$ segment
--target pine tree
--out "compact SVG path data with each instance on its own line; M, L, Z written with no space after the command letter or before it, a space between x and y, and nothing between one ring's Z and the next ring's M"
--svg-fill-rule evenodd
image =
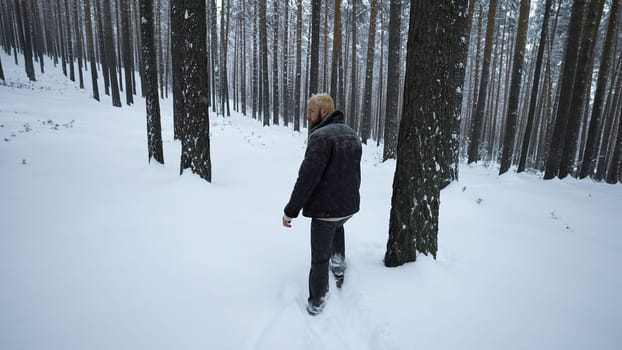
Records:
M509 96L508 109L505 124L505 131L500 169L499 174L502 174L508 171L511 165L514 152L514 144L516 132L516 126L518 118L518 113L520 93L522 82L523 68L530 7L530 0L521 0L517 34L514 49L511 82Z
M145 81L144 83L145 89L144 93L146 101L147 127L148 151L148 158L150 162L153 157L159 163L164 164L161 130L160 111L158 92L157 66L154 36L153 13L153 0L140 0L140 7L141 21L140 25L142 38L142 45L143 66Z
M104 20L104 36L106 56L110 81L110 87L112 99L112 105L116 107L120 107L122 106L120 98L119 86L117 77L116 58L116 51L114 43L114 34L112 25L111 8L110 0L104 0L103 16Z
M541 71L544 51L546 44L546 38L548 34L548 24L551 11L552 0L546 0L544 11L544 15L537 55L535 65L534 80L534 84L531 89L531 97L529 101L529 106L527 119L527 123L523 137L519 163L517 172L521 172L525 170L527 157L535 115L536 106L538 99L539 85L541 78Z
M311 22L311 31L310 54L309 79L309 88L310 94L315 94L319 92L318 88L319 74L319 55L320 33L321 6L322 2L321 0L311 0L312 7Z
M182 121L185 115L182 65L183 61L183 34L184 30L183 23L184 23L183 0L170 0L170 17L171 39L171 46L172 56L171 60L172 72L173 115L174 131L174 138L181 141L183 134Z
M92 82L93 98L98 101L100 100L99 94L98 83L97 84L98 77L96 65L96 60L94 48L93 37L92 15L90 3L90 0L84 0L85 12L85 24L87 45L88 57L90 64L91 78Z
M133 54L131 44L130 11L130 6L128 0L120 0L121 22L122 49L123 55L123 66L125 69L125 82L126 104L130 105L134 103L133 98L132 77L133 65Z
M391 0L390 5L388 56L387 86L386 97L384 136L383 155L383 160L395 159L397 146L397 140L399 113L398 103L400 95L399 87L400 73L401 30L401 0Z
M417 252L436 256L438 248L438 220L441 184L445 181L444 174L449 173L448 169L438 171L437 166L444 167L451 163L445 157L452 157L443 148L442 142L445 138L457 143L457 139L438 134L450 134L457 129L457 120L459 116L462 96L461 89L464 77L464 62L466 58L465 34L467 1L445 0L434 3L423 0L412 0L408 45L403 114L400 124L395 175L394 179L387 250L384 260L386 266L396 266L416 260ZM446 129L446 125L453 125L454 130Z
M184 17L183 44L183 60L181 65L183 80L183 92L185 111L182 121L182 134L181 167L180 172L188 168L193 172L210 183L212 172L211 165L209 127L209 106L210 102L209 79L207 68L207 60L208 54L206 46L206 5L204 1L185 1L180 9Z
M552 179L560 173L562 157L562 152L567 133L567 129L571 107L573 93L575 86L575 76L578 59L579 45L579 39L586 5L584 0L577 0L573 2L565 55L563 63L563 69L560 88L559 99L555 122L547 159L544 179Z
M362 142L366 144L371 135L372 103L372 89L374 73L375 43L376 24L377 14L377 0L370 0L369 34L368 37L368 46L366 64L364 94L363 101L361 127L361 134Z
M597 162L597 144L598 136L603 127L602 123L603 119L606 90L609 79L613 57L613 51L615 34L619 16L620 0L614 0L612 3L609 16L608 28L602 53L600 66L598 72L597 86L594 98L589 127L588 135L583 155L580 173L580 178L586 178L593 170Z
M484 115L489 84L490 64L492 49L492 42L495 23L495 18L497 6L497 0L491 0L489 3L488 16L488 20L486 32L483 63L481 77L479 82L478 95L476 105L471 117L471 137L468 149L468 163L476 162L479 158L479 149L481 137L482 125L484 119Z

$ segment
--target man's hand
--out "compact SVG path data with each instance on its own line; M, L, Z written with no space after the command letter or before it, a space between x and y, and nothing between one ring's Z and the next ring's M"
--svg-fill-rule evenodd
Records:
M282 220L284 228L285 227L290 228L292 227L291 223L291 219L284 216L283 216Z

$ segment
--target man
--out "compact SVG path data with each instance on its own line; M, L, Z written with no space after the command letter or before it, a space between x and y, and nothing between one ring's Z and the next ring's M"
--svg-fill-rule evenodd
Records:
M310 131L305 157L300 167L298 177L289 201L284 210L283 223L284 227L291 227L291 221L303 210L303 216L312 218L311 225L311 267L309 277L309 295L307 309L310 315L317 315L323 310L328 289L328 274L329 266L336 279L338 289L343 284L345 267L345 258L344 223L359 210L360 197L359 193L360 181L361 142L356 133L344 123L344 113L334 109L334 102L328 94L316 94L307 101L307 119Z

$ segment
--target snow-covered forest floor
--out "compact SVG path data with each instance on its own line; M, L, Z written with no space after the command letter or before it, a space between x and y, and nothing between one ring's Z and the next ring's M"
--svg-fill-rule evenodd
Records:
M460 166L460 181L442 191L438 259L421 255L416 262L397 268L384 268L382 261L386 245L394 161L381 163L382 147L365 146L362 166L361 211L346 224L346 249L348 268L343 289L336 290L333 279L325 313L311 318L305 311L309 262L309 219L296 219L291 230L281 226L282 210L290 194L305 147L305 134L283 126L263 128L261 123L235 113L229 118L211 116L213 183L208 183L189 173L179 176L180 143L172 138L171 100L161 101L165 164L148 163L144 102L140 98L133 107L113 108L107 95L100 104L90 98L90 81L83 91L52 67L34 83L26 82L23 68L1 53L7 83L0 86L0 349L107 349L376 349L620 349L622 316L622 186L571 179L544 181L537 175L512 172L499 177L495 168Z

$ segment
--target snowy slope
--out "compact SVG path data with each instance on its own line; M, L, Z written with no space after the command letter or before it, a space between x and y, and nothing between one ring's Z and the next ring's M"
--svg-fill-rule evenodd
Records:
M296 219L289 230L281 226L282 209L289 196L305 147L305 135L284 127L262 128L260 123L236 114L229 118L211 116L213 183L208 183L189 173L179 177L179 142L172 140L171 101L162 101L165 165L147 164L146 125L143 100L131 107L113 108L107 96L100 104L89 97L90 81L82 92L52 67L34 83L25 82L23 68L1 53L8 86L0 86L0 349L545 349L619 349L621 345L622 240L620 211L622 187L572 179L544 181L535 175L511 173L498 178L496 169L461 166L461 180L442 192L438 260L422 255L417 262L388 270L382 263L386 243L394 162L380 163L381 149L368 145L364 150L361 212L346 224L346 251L349 266L343 290L331 289L326 312L314 319L305 313L309 260L309 219Z

